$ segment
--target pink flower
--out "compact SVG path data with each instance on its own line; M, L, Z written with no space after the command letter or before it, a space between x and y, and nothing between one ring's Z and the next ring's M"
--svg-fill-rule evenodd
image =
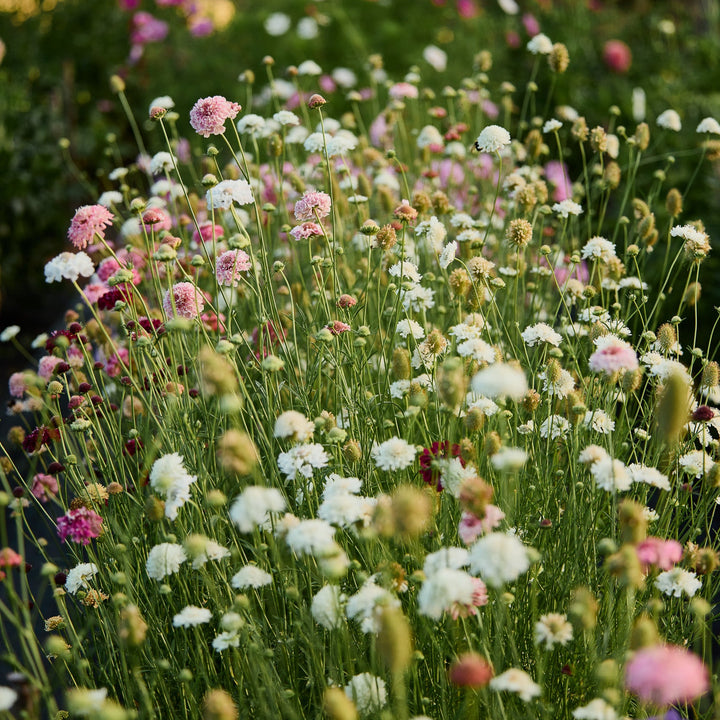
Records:
M668 571L682 559L683 551L682 545L673 539L665 540L655 537L648 537L636 546L637 555L645 570L647 570L651 564L664 571Z
M168 317L171 318L177 316L190 319L198 317L203 310L204 306L204 298L202 293L196 286L189 282L181 282L174 285L172 289L172 297L169 290L165 295L163 301L163 307Z
M22 398L27 388L27 384L25 380L25 374L22 372L14 372L9 379L9 392L12 397L18 398Z
M397 100L406 98L413 99L417 99L419 95L418 88L413 84L406 82L397 82L389 90L390 97Z
M347 309L352 307L357 304L357 299L349 294L344 294L340 296L337 302L338 307L343 309Z
M88 283L83 289L83 293L85 297L90 304L96 303L99 299L108 292L108 286L102 283Z
M218 283L222 285L235 287L239 284L240 272L244 272L249 270L251 266L249 256L243 250L228 250L218 257L216 261L216 276Z
M603 50L603 59L608 68L615 73L621 74L628 71L632 62L632 54L629 46L624 42L620 40L610 40L605 43Z
M295 227L288 233L297 241L314 237L321 237L323 234L323 230L321 226L314 222L304 222L303 224Z
M525 13L522 17L522 22L525 29L528 35L532 37L540 33L540 25L538 21L535 16L530 13Z
M563 200L571 198L572 194L572 187L568 178L569 172L566 166L562 163L553 159L545 165L545 175L548 181L553 187L552 199L556 202L560 202Z
M43 380L48 381L52 376L54 368L58 363L62 362L61 358L52 355L48 355L41 358L39 362L38 374Z
M211 242L215 238L216 240L224 236L224 229L219 225L215 225L210 221L200 222L198 228L193 233L193 242Z
M459 603L454 603L450 609L450 614L455 621L460 617L464 617L473 616L477 614L476 608L486 605L489 601L486 584L480 578L473 578L473 591L470 605L463 605Z
M70 511L57 519L57 531L61 541L65 541L69 537L73 542L88 545L91 540L99 536L101 529L103 518L89 508L83 506Z
M481 535L492 532L500 523L505 517L504 512L492 504L485 505L485 514L482 519L469 512L463 512L461 518L458 530L459 537L466 546L471 544Z
M126 348L122 347L117 349L117 352L108 357L105 367L106 373L111 377L116 377L128 367L129 361L129 352Z
M321 191L313 191L308 191L295 203L294 212L296 219L301 220L319 219L325 217L330 213L331 201L330 196Z
M709 673L700 658L681 647L669 645L658 645L636 651L632 658L627 664L625 670L625 686L642 700L663 707L679 703L691 702L709 690Z
M471 19L475 17L479 14L479 9L475 1L476 0L457 0L456 5L459 16L464 19Z
M147 12L142 11L134 13L132 21L131 42L135 45L143 45L152 42L160 42L167 36L169 28L167 23L157 19Z
M205 97L197 101L190 112L190 124L196 132L206 138L212 135L224 134L225 130L224 124L227 119L234 119L241 109L240 105L221 96Z
M72 220L68 233L68 239L77 249L82 250L92 243L96 234L103 239L105 238L105 228L112 223L114 216L108 209L101 205L90 205L78 208Z
M33 480L31 491L32 495L42 502L44 503L56 495L58 491L58 484L56 478L50 475L39 473L33 477Z
M23 562L22 557L16 552L8 547L0 549L0 567L19 567Z
M608 335L603 338L597 349L589 358L589 368L594 372L604 372L609 375L621 370L632 371L636 370L639 366L637 356L633 348L627 343L622 340L611 335Z
M332 335L336 336L348 331L351 330L351 326L339 320L335 320L327 325L326 328L329 329Z
M170 215L163 208L150 208L143 213L142 218L143 225L146 232L154 232L158 233L162 230L170 230L172 223Z
M197 17L190 21L189 28L190 34L194 37L206 37L213 33L214 27L213 21L209 18L205 17Z

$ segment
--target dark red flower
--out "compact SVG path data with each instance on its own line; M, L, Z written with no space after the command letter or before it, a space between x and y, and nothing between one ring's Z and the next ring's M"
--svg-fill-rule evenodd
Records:
M432 442L431 448L424 448L419 458L420 466L420 472L425 483L435 485L438 492L443 490L440 480L440 475L437 468L433 467L433 463L438 459L448 459L460 456L460 446L457 444L450 444L449 441L439 442ZM465 466L464 461L460 458L461 465Z

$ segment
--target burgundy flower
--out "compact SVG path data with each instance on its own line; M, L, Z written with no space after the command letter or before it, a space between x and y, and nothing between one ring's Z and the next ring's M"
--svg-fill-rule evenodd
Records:
M431 448L424 448L419 458L420 466L420 472L425 483L435 485L438 492L442 491L442 486L439 473L433 466L433 462L438 459L448 459L460 456L460 446L457 444L450 444L449 441L439 442L432 442ZM465 464L461 458L463 468Z

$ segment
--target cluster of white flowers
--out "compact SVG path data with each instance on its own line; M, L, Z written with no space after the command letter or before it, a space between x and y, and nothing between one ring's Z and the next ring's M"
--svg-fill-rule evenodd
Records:
M311 605L311 612L313 617L317 623L330 630L340 627L344 619L343 610L344 605L347 599L346 595L341 592L339 587L335 585L325 585L313 598Z
M322 468L327 465L329 458L322 445L315 443L307 444L297 445L286 452L281 452L278 458L278 467L288 480L294 480L298 473L305 478L311 478L314 470Z
M377 498L357 496L361 486L361 481L357 478L345 478L333 473L327 478L322 495L322 501L317 512L318 518L334 525L345 528L358 524L365 526L369 524L377 502Z
M96 270L91 259L83 250L76 253L66 252L61 253L46 264L44 270L46 283L58 282L65 279L75 282L80 276L85 277L91 277Z
M248 486L243 491L234 501L229 512L230 517L233 522L242 533L251 533L256 527L268 524L271 519L270 513L278 513L283 511L286 506L283 496L277 489L258 486Z
M362 714L368 714L377 712L387 703L387 698L386 683L380 678L369 673L362 673L352 677L344 689L345 693L354 703L358 711Z

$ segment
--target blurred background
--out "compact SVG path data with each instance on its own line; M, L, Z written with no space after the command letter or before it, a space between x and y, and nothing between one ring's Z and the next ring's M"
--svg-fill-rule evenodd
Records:
M267 84L269 68L277 79L288 79L288 68L310 58L321 64L324 75L308 81L307 90L320 89L331 101L329 112L338 118L347 107L347 90L368 88L370 65L381 61L389 79L397 82L416 66L423 86L437 92L466 85L479 72L478 52L491 53L487 87L498 99L501 83L514 83L520 102L534 59L524 47L538 30L568 46L571 62L568 72L559 77L552 105L568 104L586 116L589 126L608 123L610 105L617 105L630 132L638 120L649 122L653 141L644 161L665 168L664 155L672 151L676 161L668 170L668 181L683 190L697 167L704 138L695 134L696 125L705 115L720 118L720 6L716 0L411 0L73 0L0 0L0 329L15 324L21 326L20 340L26 347L37 334L60 320L68 301L60 284L44 284L43 264L66 248L66 229L77 206L95 203L112 168L137 162L139 149L109 78L120 77L150 154L161 149L157 135L146 132L148 105L155 96L171 96L180 117L178 127L201 154L204 141L189 130L188 111L198 98L219 93L244 105ZM685 220L702 217L715 244L720 238L720 148L712 146L687 198ZM27 363L8 342L0 345L0 374L4 378ZM679 134L657 129L654 118L667 108L679 111L684 127ZM704 283L703 308L714 322L714 306L720 305L720 284ZM447 52L447 68L433 67L423 60L423 50L431 44ZM716 251L704 268L704 278L712 277L720 268ZM371 120L373 107L369 102L363 110Z

